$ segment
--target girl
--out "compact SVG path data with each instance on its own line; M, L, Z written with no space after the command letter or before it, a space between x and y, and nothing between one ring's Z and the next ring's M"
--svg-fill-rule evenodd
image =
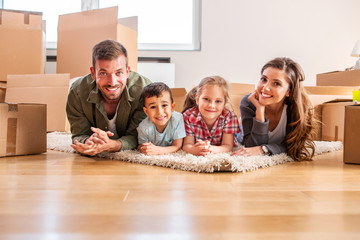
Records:
M229 103L228 84L224 79L218 76L203 78L199 85L191 90L187 95L184 104L183 113L185 125L186 135L183 146L183 150L195 155L207 155L211 153L230 152L237 143L237 142L233 135L240 132L238 120L234 112L229 110Z
M300 66L295 62L288 58L277 58L270 61L264 65L261 71L262 76L257 85L255 92L245 96L242 100L240 105L243 133L243 138L242 143L245 147L234 152L233 155L240 155L249 156L263 154L269 155L273 154L286 153L295 160L311 160L314 153L314 144L312 140L312 131L314 122L312 105L302 85L304 78L304 74Z

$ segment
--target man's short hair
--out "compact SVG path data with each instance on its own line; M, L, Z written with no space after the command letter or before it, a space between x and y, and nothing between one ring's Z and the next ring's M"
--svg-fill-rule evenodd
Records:
M104 40L95 45L92 50L92 64L95 69L95 62L98 60L113 60L117 59L121 55L125 56L126 62L126 68L128 65L128 57L126 48L120 43L116 41L112 40Z
M144 102L146 98L149 98L154 96L158 97L162 95L164 91L170 92L169 93L172 104L173 102L173 98L171 90L165 83L161 82L155 82L148 85L143 89L142 93L142 97L144 100Z

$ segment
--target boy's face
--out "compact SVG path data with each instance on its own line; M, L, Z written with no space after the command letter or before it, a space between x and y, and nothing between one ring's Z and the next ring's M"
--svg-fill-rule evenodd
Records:
M175 106L175 103L171 103L170 95L169 92L165 91L158 97L154 96L145 99L145 104L144 111L149 118L155 125L157 129L160 133L164 131L170 119L171 115L174 110Z

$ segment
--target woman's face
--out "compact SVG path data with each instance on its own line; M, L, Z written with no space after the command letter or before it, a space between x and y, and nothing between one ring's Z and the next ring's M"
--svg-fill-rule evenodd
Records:
M287 77L285 72L276 68L268 67L263 72L260 80L257 85L256 90L258 94L260 104L267 106L272 106L281 105L284 103L285 97L289 96L290 90L289 88L290 86L287 80Z

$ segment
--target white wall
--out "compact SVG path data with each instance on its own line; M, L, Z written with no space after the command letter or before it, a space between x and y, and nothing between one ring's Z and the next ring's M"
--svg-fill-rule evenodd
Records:
M171 57L171 62L175 63L175 86L189 89L200 81L203 77L213 75L221 75L231 82L253 83L258 81L261 67L269 60L275 57L282 56L290 57L301 64L307 77L304 85L315 85L317 73L338 70L342 70L355 64L356 58L349 56L356 41L360 38L360 0L202 0L202 35L201 40L202 44L201 51L140 51L138 56L149 57Z

